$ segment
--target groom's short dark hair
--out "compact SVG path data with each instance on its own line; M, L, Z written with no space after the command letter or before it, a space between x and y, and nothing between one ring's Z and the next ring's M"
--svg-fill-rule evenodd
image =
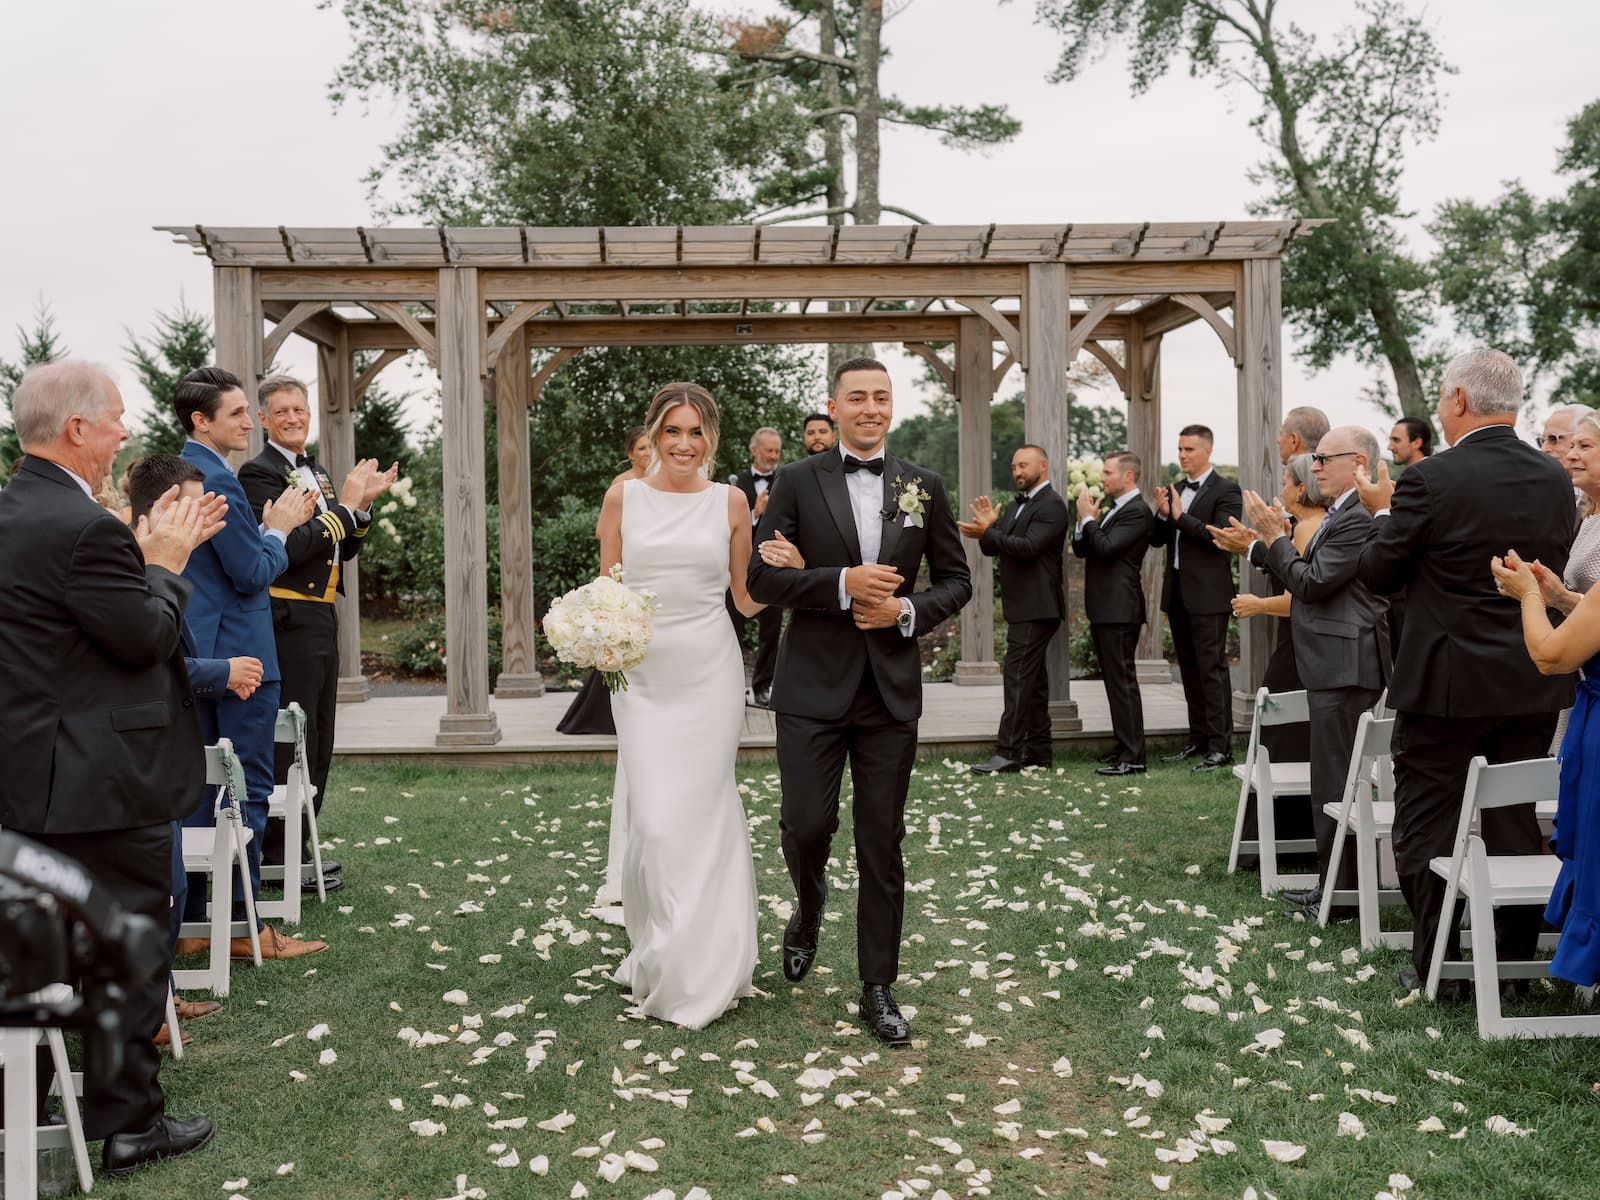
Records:
M849 373L859 371L878 371L887 374L887 368L882 362L868 357L853 357L841 362L834 372L832 382L832 391L836 394L842 377Z

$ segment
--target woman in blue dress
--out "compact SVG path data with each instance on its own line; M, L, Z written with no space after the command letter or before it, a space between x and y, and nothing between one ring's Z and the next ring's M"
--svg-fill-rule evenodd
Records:
M1562 931L1549 973L1582 987L1600 983L1600 786L1600 588L1587 592L1559 627L1552 627L1538 580L1533 570L1512 551L1490 564L1501 592L1519 602L1525 646L1542 675L1580 672L1577 693L1559 750L1560 788L1553 849L1563 862L1544 917Z

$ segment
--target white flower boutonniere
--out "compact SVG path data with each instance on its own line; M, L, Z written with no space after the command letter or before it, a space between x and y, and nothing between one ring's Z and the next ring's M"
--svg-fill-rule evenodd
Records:
M925 502L931 499L931 494L921 487L921 476L915 477L907 484L898 474L891 483L891 509L890 516L897 512L905 516L905 524L921 528L924 524Z
M292 465L285 467L286 484L302 492L308 490L303 479L298 472L298 468Z

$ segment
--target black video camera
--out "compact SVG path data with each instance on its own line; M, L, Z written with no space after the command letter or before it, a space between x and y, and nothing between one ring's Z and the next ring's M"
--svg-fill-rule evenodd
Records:
M80 863L19 835L0 831L0 1027L24 1028L59 1027L82 1031L88 1053L106 1066L108 1075L120 1071L124 1033L119 1009L129 990L144 983L166 967L166 934L149 918L123 911ZM76 985L77 991L62 999L40 999L35 993L54 984Z

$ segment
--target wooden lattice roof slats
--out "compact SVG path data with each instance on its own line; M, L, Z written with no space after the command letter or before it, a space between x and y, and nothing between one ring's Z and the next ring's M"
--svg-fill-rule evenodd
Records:
M1235 261L1281 254L1293 240L1328 222L1320 220L978 225L809 226L511 227L379 228L160 226L219 265L267 267L334 267L437 268L451 265L565 267L732 266L750 264L781 266L908 264L1148 261Z

